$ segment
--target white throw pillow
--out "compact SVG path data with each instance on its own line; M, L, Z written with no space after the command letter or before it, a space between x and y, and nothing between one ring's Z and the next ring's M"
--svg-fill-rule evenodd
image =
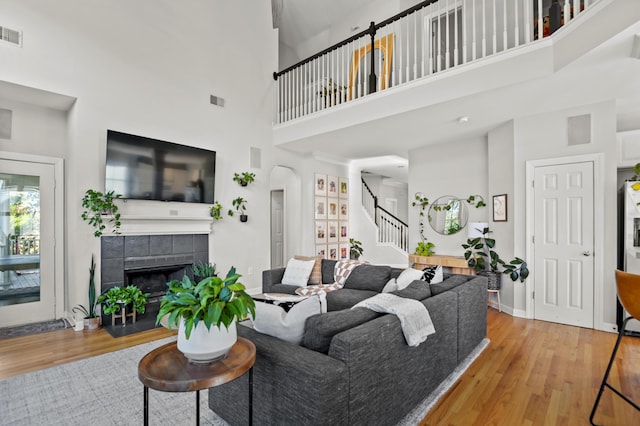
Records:
M422 279L424 275L424 272L420 270L412 268L408 268L403 270L401 274L396 278L398 288L396 290L402 290L409 286L413 281Z
M255 308L256 314L253 320L253 327L258 332L276 337L294 344L300 344L304 335L306 319L313 315L322 313L320 297L316 295L296 304L287 312L280 306L259 302L255 302Z
M288 262L282 280L282 284L286 284L301 287L305 287L307 284L315 263L315 260L311 260L305 261L292 258Z
M429 266L424 268L422 272L423 276L421 279L425 281L430 284L439 283L443 281L443 269L441 265L433 266Z
M382 293L389 293L398 290L398 286L396 278L391 278L387 283L382 290Z

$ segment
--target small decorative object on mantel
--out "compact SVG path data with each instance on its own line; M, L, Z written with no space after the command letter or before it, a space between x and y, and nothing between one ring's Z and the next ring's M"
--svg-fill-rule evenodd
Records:
M241 222L247 222L248 218L248 217L245 213L247 200L246 200L241 197L239 197L233 200L232 199L232 204L234 208L235 208L237 213L239 213ZM229 217L234 215L234 211L230 209L229 208L228 213Z
M107 216L109 221L113 226L113 233L118 235L121 224L120 219L120 213L118 213L118 207L115 203L115 200L121 198L121 194L116 194L113 190L105 193L89 189L85 193L82 202L82 206L85 210L81 213L81 218L94 228L94 236L98 238L102 235L106 227L103 220L103 216Z
M223 206L217 201L216 200L210 208L210 212L211 218L212 216L214 220L219 220L223 218L222 213Z
M241 186L245 187L250 183L254 182L255 178L255 174L253 173L248 172L244 172L240 174L238 173L234 173L233 181L237 182Z
M237 340L236 322L246 319L249 313L255 318L255 302L245 290L245 286L237 280L242 276L237 274L235 267L231 267L225 279L215 276L208 277L197 283L193 282L186 274L181 281L173 280L168 283L168 291L161 301L156 323L159 324L164 317L168 315L168 328L179 326L177 347L191 363L210 363L222 358L226 355Z

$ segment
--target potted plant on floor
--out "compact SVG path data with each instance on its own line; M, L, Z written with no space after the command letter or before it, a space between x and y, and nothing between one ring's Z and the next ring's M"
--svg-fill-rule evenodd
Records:
M100 325L100 318L96 312L98 303L96 299L95 276L95 270L96 266L93 254L91 260L88 295L88 305L85 307L84 305L80 304L71 309L73 313L78 313L83 315L84 331L88 332L92 332L98 329Z
M489 279L488 286L489 290L500 290L500 277L502 273L508 275L513 281L520 280L521 283L528 277L529 273L528 267L526 261L517 257L508 263L501 259L497 252L494 249L496 243L495 239L487 238L488 228L484 228L483 236L467 240L467 243L461 246L466 249L464 256L467 261L469 266L475 269L478 275L484 275Z
M112 315L116 314L127 306L131 306L131 313L144 313L146 309L146 304L149 295L144 293L135 285L128 285L130 286L123 287L115 286L102 293L98 299L98 303L102 304L103 309L103 313ZM125 323L125 319L123 319L123 324ZM134 316L134 323L135 321L135 314Z
M232 204L234 208L235 208L237 213L239 213L241 222L247 222L248 218L248 217L245 213L247 200L246 200L241 197L239 197L233 200L232 199ZM229 209L228 213L229 217L234 215L234 211L230 209Z
M121 198L121 195L111 191L104 193L90 189L88 189L85 194L82 200L82 206L85 210L81 213L81 218L94 228L94 236L99 238L103 233L106 228L104 217L113 227L113 233L118 234L121 225L120 216L115 200Z
M245 292L245 286L238 281L240 275L236 273L235 267L231 267L224 279L217 276L210 276L197 283L185 275L181 281L173 280L168 283L168 290L161 301L156 323L159 324L163 318L168 315L168 328L178 326L178 348L191 362L198 363L211 362L225 356L237 340L236 322L245 319L249 313L255 318L255 303L249 294Z

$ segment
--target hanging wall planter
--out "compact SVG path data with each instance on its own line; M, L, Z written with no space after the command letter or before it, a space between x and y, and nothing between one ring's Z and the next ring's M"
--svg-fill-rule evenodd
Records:
M255 178L255 174L253 173L248 172L244 172L240 174L238 173L234 173L233 181L237 182L241 186L245 187L250 183L254 182Z
M247 222L248 218L249 217L245 214L246 206L247 201L243 198L242 197L238 197L232 201L232 204L238 214L239 214L241 223L242 222ZM228 210L228 215L233 217L235 213L232 209Z

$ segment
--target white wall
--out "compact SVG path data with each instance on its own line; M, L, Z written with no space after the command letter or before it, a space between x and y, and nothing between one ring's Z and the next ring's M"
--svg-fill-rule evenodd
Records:
M487 219L491 233L490 237L496 240L495 250L505 262L512 261L514 254L514 228L515 220L513 199L515 195L514 180L514 122L510 121L488 132L488 180ZM514 303L514 288L523 285L518 281L514 283L509 277L501 275L501 302L505 311L513 315ZM492 195L507 194L507 222L493 222L493 204Z
M409 202L413 201L414 195L419 192L428 198L431 204L439 197L448 195L458 197L465 200L471 195L480 194L487 201L488 197L487 182L487 138L478 138L460 141L427 146L409 152ZM467 233L468 227L453 235L442 235L435 232L430 226L427 219L428 207L425 216L425 237L435 244L435 250L436 254L462 256L465 252L461 245L467 240ZM410 232L409 251L413 253L420 239L418 223L420 207L409 207L409 226ZM469 222L486 222L491 213L488 207L477 208L467 205L469 216Z
M603 264L603 276L594 275L595 296L603 306L603 312L595 312L595 328L604 328L615 322L616 293L613 272L616 266L617 213L616 126L615 102L611 100L591 105L579 106L574 108L526 117L514 120L514 134L515 148L513 181L514 179L513 215L514 255L521 257L526 253L526 219L527 210L525 199L525 161L587 154L600 153L604 154L604 174L600 183L604 192L604 217L602 223L595 223L594 238L603 240L604 252L600 254ZM584 114L591 114L591 144L567 146L567 117ZM514 309L523 311L526 306L524 286L514 286ZM533 285L530 279L526 285Z
M66 114L19 106L15 111L16 141L2 143L3 150L51 155L66 158L66 278L67 309L78 303L85 303L90 255L99 252L99 242L80 218L80 199L87 188L104 188L104 164L106 129L114 129L218 151L216 198L227 206L234 197L242 196L248 200L249 223L243 225L235 218L227 218L214 226L210 241L210 257L223 271L233 265L244 275L243 282L252 289L260 286L260 273L249 275L248 270L260 271L269 267L269 217L269 171L276 160L271 143L272 73L277 65L277 38L271 27L270 8L268 2L228 2L220 0L192 0L181 2L150 0L128 1L64 0L53 3L45 0L8 0L3 2L3 24L24 31L24 47L0 46L0 80L76 97L77 101ZM129 215L165 214L169 208L179 211L177 216L206 215L208 206L176 203L154 203L130 201L123 205L123 213ZM256 170L256 183L242 189L231 180L234 172L250 170L249 151L251 145L262 149L262 168ZM209 94L225 97L225 109L209 105ZM0 92L1 105L10 105L9 95ZM289 155L286 161L296 163L295 156Z

